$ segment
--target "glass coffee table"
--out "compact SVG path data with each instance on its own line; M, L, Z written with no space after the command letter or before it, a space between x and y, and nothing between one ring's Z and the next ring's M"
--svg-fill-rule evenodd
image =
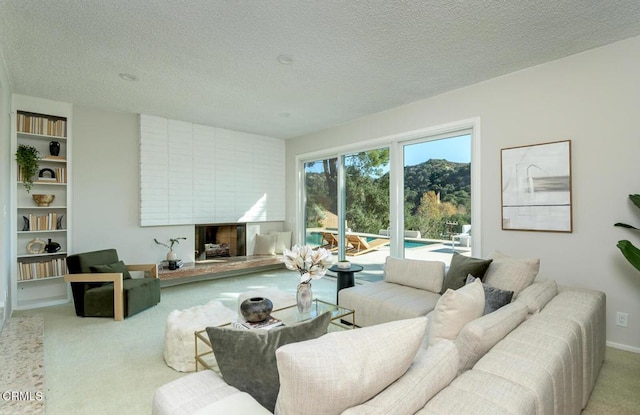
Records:
M355 311L318 299L314 299L312 305L311 313L302 314L298 312L297 305L293 305L272 311L271 316L280 319L284 325L289 325L314 319L328 311L331 313L330 327L328 331L331 331L355 328ZM200 366L214 371L215 359L211 343L205 329L195 332L195 367L197 372ZM233 323L226 323L218 327L231 327Z

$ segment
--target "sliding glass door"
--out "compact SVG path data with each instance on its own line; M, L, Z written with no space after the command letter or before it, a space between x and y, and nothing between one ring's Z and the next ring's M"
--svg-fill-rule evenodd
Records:
M304 162L304 206L305 244L314 247L323 246L335 251L337 247L337 242L334 238L338 230L338 194L337 190L338 172L337 157Z
M403 146L404 172L404 224L405 232L404 254L405 258L449 261L454 250L463 254L470 254L471 246L470 240L471 218L471 134L461 134L452 136L409 143Z

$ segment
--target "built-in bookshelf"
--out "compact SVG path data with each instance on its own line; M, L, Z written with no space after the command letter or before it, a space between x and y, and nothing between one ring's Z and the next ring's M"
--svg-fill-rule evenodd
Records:
M12 95L12 171L14 175L12 190L13 237L12 252L14 259L12 270L12 304L14 309L25 309L70 302L70 289L62 277L67 272L66 257L71 248L71 241L69 229L71 182L69 173L71 164L71 122L72 108L70 104L19 95ZM22 144L33 147L38 150L38 171L30 180L33 186L27 191L22 171L15 158L16 149ZM36 203L33 195L53 195L51 203Z

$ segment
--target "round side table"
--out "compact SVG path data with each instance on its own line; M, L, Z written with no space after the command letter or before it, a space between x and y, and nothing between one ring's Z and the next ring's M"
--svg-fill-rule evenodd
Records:
M354 274L363 270L363 266L354 264L351 264L349 268L341 268L335 265L329 268L329 271L336 272L337 274L337 283L336 304L338 304L338 294L341 289L352 287L354 286Z

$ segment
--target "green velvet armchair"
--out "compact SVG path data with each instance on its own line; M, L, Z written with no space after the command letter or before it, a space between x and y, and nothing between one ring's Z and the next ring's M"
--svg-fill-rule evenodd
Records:
M132 265L126 265L118 259L117 251L113 249L102 250L71 255L67 257L67 266L69 273L64 276L65 281L71 284L76 314L83 317L113 317L115 321L120 321L155 305L160 302L160 286L156 264ZM144 278L131 278L129 271L144 271Z

